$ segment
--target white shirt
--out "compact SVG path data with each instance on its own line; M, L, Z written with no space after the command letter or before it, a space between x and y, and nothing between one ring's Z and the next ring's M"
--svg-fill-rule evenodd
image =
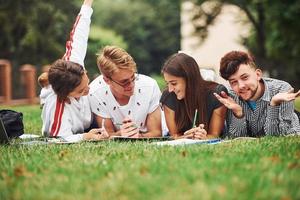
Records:
M92 115L89 102L87 96L82 96L79 100L69 97L71 103L60 103L57 99L57 95L53 92L46 100L43 109L42 114L43 126L42 131L45 136L52 136L56 137L58 136L62 137L68 141L75 141L82 140L83 136L84 130L85 129L89 128L92 120ZM66 44L66 52L63 59L77 63L83 66L86 53L88 39L89 29L90 31L91 16L93 11L91 7L83 5L78 16L77 17L72 30L70 34L70 40Z
M91 104L92 112L97 115L103 118L110 118L115 126L116 130L119 130L123 120L127 116L132 119L142 132L147 132L146 121L147 115L153 112L159 107L159 103L161 92L158 86L156 81L150 77L140 74L138 78L135 82L134 94L131 96L129 101L127 105L120 105L116 100L111 91L109 87L103 79L102 75L98 76L90 85L90 90L89 99Z
M58 136L62 137L66 139L73 134L84 133L84 130L90 127L92 116L89 102L87 96L82 96L78 101L77 99L70 97L71 104L65 103L60 103L57 99L57 95L53 92L47 99L46 103L44 105L42 113L43 125L43 131L44 135L49 136L54 136L54 137ZM83 137L78 135L79 138Z

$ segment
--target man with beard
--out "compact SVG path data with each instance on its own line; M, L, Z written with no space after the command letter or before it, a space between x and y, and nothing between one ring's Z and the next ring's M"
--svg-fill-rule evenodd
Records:
M300 90L297 92L285 81L262 77L262 72L256 65L253 57L247 53L239 51L231 51L222 58L220 64L220 74L224 79L228 80L232 90L229 96L223 92L221 95L215 94L219 101L225 105L229 109L226 122L227 122L227 137L259 137L268 135L272 135L276 136L300 133L299 119L294 110L294 100L300 96Z

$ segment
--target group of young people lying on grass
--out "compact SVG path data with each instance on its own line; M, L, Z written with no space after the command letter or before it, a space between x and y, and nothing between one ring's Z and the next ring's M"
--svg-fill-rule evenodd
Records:
M98 53L97 64L101 75L90 83L84 65L92 13L93 11L91 7L93 0L85 0L73 26L69 39L66 44L66 52L64 56L53 63L47 73L52 92L45 99L42 112L43 128L44 135L50 137L62 137L67 140L76 138L80 140L102 140L111 136L142 137L162 137L168 135L174 138L206 139L220 137L259 137L267 135L286 135L300 133L299 119L294 110L294 100L300 95L300 91L294 92L290 84L284 81L263 77L252 56L248 53L240 51L232 51L223 56L220 62L220 75L229 82L230 88L212 81L207 81L202 78L198 65L192 57L184 53L177 53L169 57L165 62L162 68L162 74L168 87L161 93L156 81L149 76L138 74L135 61L124 49L114 46L106 46Z

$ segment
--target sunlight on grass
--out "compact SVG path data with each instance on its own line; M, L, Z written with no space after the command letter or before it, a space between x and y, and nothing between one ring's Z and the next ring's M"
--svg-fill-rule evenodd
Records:
M42 111L39 105L29 105L25 106L13 106L2 108L4 107L0 107L0 109L11 109L20 112L24 113L23 114L24 132L27 133L41 135L42 123L41 115L41 111Z
M168 200L187 199L300 199L299 185L300 169L300 136L294 137L266 137L254 140L237 140L229 142L225 142L215 145L193 145L180 147L156 146L149 142L122 142L118 141L84 142L78 144L62 145L40 145L24 146L18 145L0 146L0 199L128 199L164 199ZM25 132L40 133L42 124L40 116L42 112L38 104L33 106L26 106L8 107L24 114ZM298 99L295 106L299 108L300 103Z
M137 199L200 199L229 199L280 199L284 198L295 199L300 198L299 187L300 165L299 161L300 145L300 137L266 137L261 139L246 141L236 141L214 145L193 145L182 147L159 147L146 142L130 142L104 141L96 143L85 142L71 145L9 146L0 146L0 168L2 172L0 176L0 199L34 199L38 197L42 199L55 199L59 198L71 199L75 197L81 199Z
M300 110L300 98L298 97L295 102L295 107L299 112Z

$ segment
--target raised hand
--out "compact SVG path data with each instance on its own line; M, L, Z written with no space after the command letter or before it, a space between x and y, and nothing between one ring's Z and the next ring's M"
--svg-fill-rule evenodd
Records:
M91 6L93 2L93 0L84 0L84 3L82 4L89 6Z
M239 118L243 117L243 112L242 107L229 96L223 91L222 91L219 96L217 93L214 93L214 95L224 106L233 111L234 115Z
M294 100L298 97L300 96L300 90L299 90L296 92L294 92L294 88L289 89L287 92L285 92L279 93L273 96L270 103L271 106L275 106L279 105L283 102L286 102Z

